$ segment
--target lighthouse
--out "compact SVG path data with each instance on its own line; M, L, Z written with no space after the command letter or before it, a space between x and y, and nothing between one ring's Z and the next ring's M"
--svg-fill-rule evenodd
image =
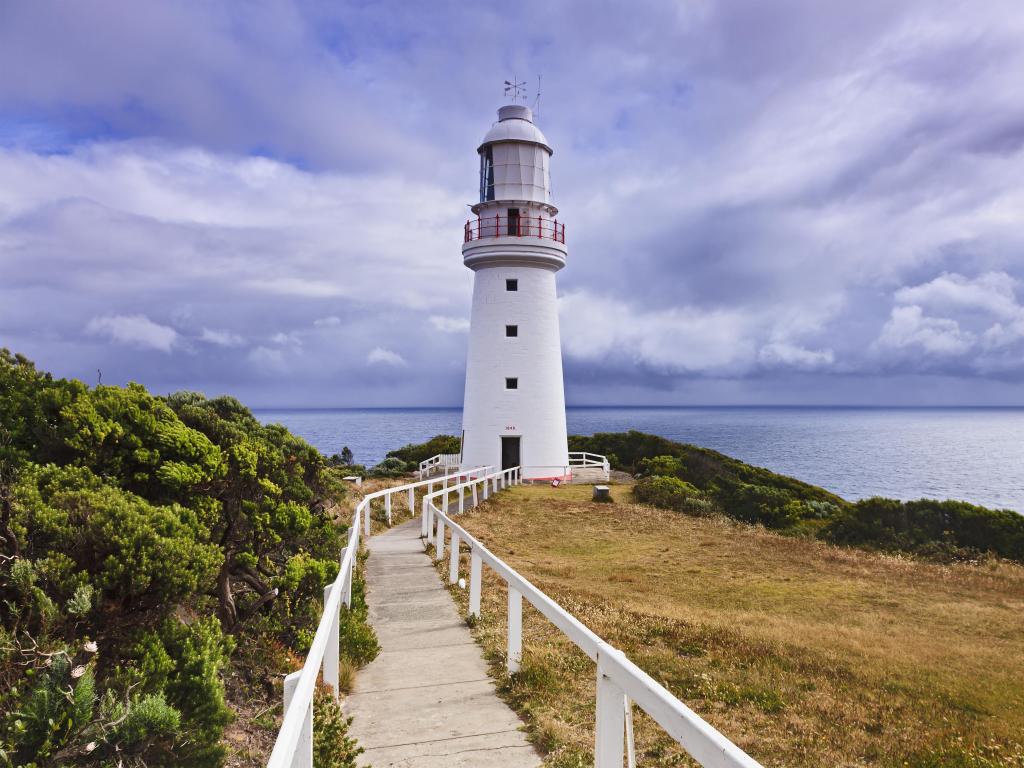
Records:
M464 265L475 272L463 412L462 466L522 467L523 479L562 478L570 474L569 466L560 336L556 300L556 273L566 265L565 229L551 200L549 164L553 152L544 134L534 123L531 108L513 103L498 109L498 120L479 144L479 200L471 209L475 217L466 222L462 250Z

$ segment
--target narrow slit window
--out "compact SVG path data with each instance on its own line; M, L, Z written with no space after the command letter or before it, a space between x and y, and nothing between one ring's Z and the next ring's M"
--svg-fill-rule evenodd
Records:
M506 291L518 291L518 279L506 279Z
M506 385L506 389L510 390L514 390L518 389L518 378L514 377L506 377L505 381Z
M518 337L518 325L505 325L505 333L506 337Z

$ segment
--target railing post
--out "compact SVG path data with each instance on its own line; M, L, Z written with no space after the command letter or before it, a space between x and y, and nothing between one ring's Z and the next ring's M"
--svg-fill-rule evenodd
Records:
M439 561L443 558L444 550L444 539L445 535L444 530L444 520L438 515L435 542L435 561Z
M364 532L367 537L369 537L371 533L371 502L367 501L364 498L365 504L363 511L364 521Z
M478 482L474 480L471 486L472 496L472 508L477 507L479 503L478 496Z
M471 550L469 613L471 617L479 617L480 613L481 596L482 561L474 546Z
M392 525L391 498L391 493L387 493L385 496L385 511L387 523L389 527Z
M330 632L322 663L322 675L325 684L331 687L336 702L339 697L338 683L339 679L340 629L339 625L340 619L339 612L335 610L332 620ZM334 585L326 585L324 589L324 605L326 609L332 593Z
M599 646L597 659L596 692L595 754L595 768L622 768L625 751L625 693L605 673L604 657L611 649Z
M428 513L429 495L425 495L422 499L421 526L421 538L425 539L429 538Z
M291 764L291 768L313 768L312 700L308 705L303 725ZM293 696L301 675L301 670L290 674L285 677L283 687L284 711L286 714L292 702Z
M343 581L344 589L342 596L342 601L347 607L351 608L352 583L354 575L354 567L356 555L354 551L352 562L349 571L345 576ZM344 560L348 547L341 548L340 557L340 561L343 566Z
M458 491L458 513L463 515L464 509L464 489L462 485L460 485Z
M489 491L490 481L484 477L482 484L482 496L485 501L489 498Z
M636 768L635 741L634 737L633 716L633 705L628 696L624 696L625 726L626 742L627 764L627 768Z
M455 584L458 580L460 537L453 529L451 536L451 546L449 566L449 584Z
M507 669L509 674L513 674L519 671L522 657L522 594L509 585L508 589L507 646Z
M415 490L412 488L408 488L407 501L410 517L415 517Z

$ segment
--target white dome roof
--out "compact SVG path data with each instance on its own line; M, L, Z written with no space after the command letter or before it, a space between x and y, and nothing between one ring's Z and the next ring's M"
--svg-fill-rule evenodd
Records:
M486 134L478 150L482 149L489 144L500 142L518 141L541 145L550 152L554 153L542 131L532 121L532 112L529 107L522 105L507 105L498 110L499 119Z

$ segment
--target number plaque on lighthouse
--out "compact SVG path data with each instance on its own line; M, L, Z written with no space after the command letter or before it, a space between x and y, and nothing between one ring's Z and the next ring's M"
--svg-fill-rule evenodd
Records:
M534 123L531 109L517 104L500 107L497 120L478 148L480 163L479 202L472 206L474 217L465 224L463 252L464 265L475 272L463 413L462 466L522 467L523 479L563 478L569 474L561 349L556 299L556 272L566 265L565 229L551 200L549 166L552 150L541 130Z

